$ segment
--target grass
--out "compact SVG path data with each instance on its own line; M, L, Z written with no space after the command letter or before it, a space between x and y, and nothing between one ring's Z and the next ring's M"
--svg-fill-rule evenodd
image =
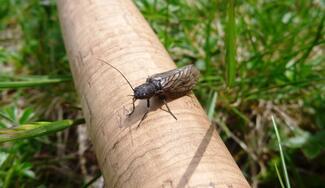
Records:
M209 100L209 106L208 110L207 114L208 112L208 117L210 121L212 120L215 113L216 107L215 109L217 100L218 93L216 92L214 92L211 98L211 100Z
M71 127L74 125L77 125L85 122L81 118L80 120L76 120L75 122L71 120L61 120L53 122L35 122L27 124L19 125L12 128L1 129L0 132L0 144L5 142L23 139L37 137L44 135L48 135Z
M226 82L228 87L232 87L235 81L236 71L236 34L235 13L235 1L233 0L229 0L227 3L227 11L226 32L226 57L225 61L226 65Z
M38 86L42 86L51 84L55 84L64 82L71 81L72 80L71 76L59 76L55 77L41 76L31 76L23 78L23 80L15 81L4 81L0 82L0 90L3 89L23 88L29 88ZM5 78L5 80L13 80L10 78Z
M289 178L286 165L285 160L284 153L282 147L282 143L281 141L279 132L273 116L272 117L272 121L274 129L278 143L278 145L280 153L282 167L286 182L286 187L289 188L291 187ZM281 176L279 175L280 173L278 171L277 166L276 168L277 174L278 176L282 187L284 187L283 185Z
M221 136L245 175L253 187L321 187L324 183L321 174L324 165L322 159L324 155L325 95L324 32L325 6L322 1L306 1L278 0L266 1L258 0L252 1L164 0L136 0L135 2L179 67L190 63L195 64L200 70L203 76L194 92L206 110L211 121L220 132ZM2 0L0 8L0 112L0 127L14 132L22 125L28 125L34 122L59 122L68 120L75 121L82 117L74 88L60 31L55 1L42 1L36 0L26 1ZM79 132L82 126L74 126L68 129L41 137L35 134L28 139L19 139L1 145L0 152L0 187L17 187L17 185L28 187L45 186L61 186L56 183L61 181L64 186L80 187L98 175L95 159L78 150L86 147L89 154L91 150L86 141L81 141ZM277 118L278 132L274 134L274 125L270 119L273 116ZM283 180L277 166L286 164L286 170L282 170ZM280 157L277 153L281 144ZM285 151L285 163L282 149Z

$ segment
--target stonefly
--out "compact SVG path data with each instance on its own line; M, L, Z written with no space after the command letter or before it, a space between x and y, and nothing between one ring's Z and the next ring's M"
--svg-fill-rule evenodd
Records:
M200 75L199 70L195 66L191 65L186 66L161 73L155 74L147 78L146 82L134 88L133 88L131 84L121 71L116 68L104 60L97 58L100 61L108 65L120 73L121 75L126 81L134 92L133 96L132 111L127 115L129 116L134 113L135 107L135 101L139 99L147 99L147 110L144 114L139 123L137 127L139 127L142 121L144 120L148 113L150 108L150 98L156 96L160 98L166 106L169 113L177 120L176 116L172 112L167 104L166 100L169 96L173 96L177 95L179 97L184 95L188 93L195 85Z

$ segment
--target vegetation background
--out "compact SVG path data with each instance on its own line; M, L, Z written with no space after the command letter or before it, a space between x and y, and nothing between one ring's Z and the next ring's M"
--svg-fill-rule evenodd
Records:
M325 2L321 0L253 0L244 1L206 0L134 0L169 52L178 66L194 63L202 71L202 78L196 88L195 92L245 176L253 187L320 187L325 185L325 162L324 157L325 139L325 79L324 32ZM57 8L54 0L0 0L0 187L75 187L100 185L102 182L90 142L87 137L78 100L73 84L59 26ZM277 124L279 135L278 139L275 130ZM278 151L281 144L283 152Z

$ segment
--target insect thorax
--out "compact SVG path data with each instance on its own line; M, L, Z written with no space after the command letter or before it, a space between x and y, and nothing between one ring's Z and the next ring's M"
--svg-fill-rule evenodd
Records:
M156 88L154 84L150 83L145 83L141 85L140 85L135 88L134 89L134 97L137 99L148 99L155 95L157 89Z

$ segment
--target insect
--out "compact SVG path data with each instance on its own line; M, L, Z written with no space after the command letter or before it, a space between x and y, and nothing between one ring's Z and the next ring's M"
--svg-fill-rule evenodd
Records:
M176 116L172 113L165 99L170 96L176 96L174 95L180 96L184 95L191 90L195 85L200 75L199 71L194 65L189 65L161 73L155 74L147 78L146 82L134 88L133 88L131 84L121 71L116 68L112 65L105 61L97 58L100 61L108 65L120 73L122 77L123 77L134 92L132 101L132 111L128 115L128 116L132 115L135 109L135 104L136 100L141 99L147 99L147 110L141 119L137 127L139 127L141 123L145 118L149 112L150 104L150 98L157 96L162 100L164 104L167 108L168 113L169 113L177 120Z

